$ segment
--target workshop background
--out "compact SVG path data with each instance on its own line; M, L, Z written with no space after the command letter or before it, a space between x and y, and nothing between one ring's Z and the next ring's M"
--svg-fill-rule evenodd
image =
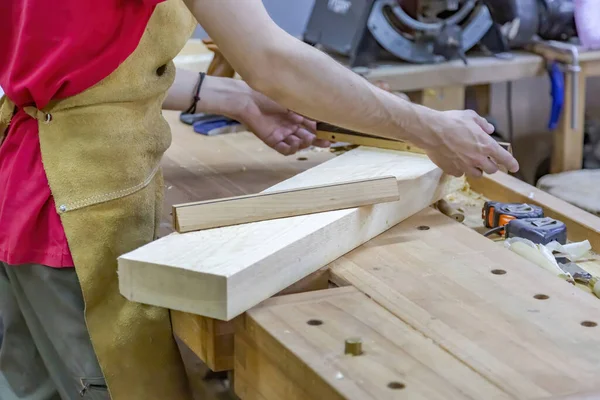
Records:
M531 184L535 184L536 168L551 151L552 143L552 136L547 127L551 104L550 89L550 83L547 77L521 79L517 85L513 83L511 93L513 118L514 148L515 155L521 164L521 178ZM279 26L294 36L301 37L304 31L315 0L263 0L264 5L272 18ZM496 83L491 86L491 112L499 131L508 132L507 94L507 83ZM596 95L600 87L600 78L588 78L586 118L593 119L600 117L600 96ZM207 38L205 31L199 26L194 35L197 38Z

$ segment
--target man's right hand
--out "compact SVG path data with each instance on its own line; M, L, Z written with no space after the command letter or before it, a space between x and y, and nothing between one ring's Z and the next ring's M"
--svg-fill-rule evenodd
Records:
M416 135L415 145L424 149L432 161L448 174L455 176L465 175L479 178L483 173L492 174L498 171L500 166L504 166L509 172L516 172L519 168L517 160L507 151L503 148L490 136L494 131L494 127L482 117L472 110L465 110L447 111L441 112L432 110L426 114L422 123L426 127L422 135Z

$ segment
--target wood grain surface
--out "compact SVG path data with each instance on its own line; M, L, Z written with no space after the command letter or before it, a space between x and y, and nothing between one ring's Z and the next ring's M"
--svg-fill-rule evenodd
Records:
M236 329L235 349L236 393L244 399L263 398L267 400L293 399L302 400L324 399L331 400L403 399L420 400L511 399L508 395L469 367L353 287L347 287L270 299L247 313ZM358 356L344 355L344 341L349 338L359 338L363 344L363 354Z
M600 343L597 339L600 320L600 303L596 297L573 286L468 228L434 210L428 209L410 218L356 250L337 260L332 267L332 274L350 283L441 347L466 363L503 391L519 399L535 399L599 389Z

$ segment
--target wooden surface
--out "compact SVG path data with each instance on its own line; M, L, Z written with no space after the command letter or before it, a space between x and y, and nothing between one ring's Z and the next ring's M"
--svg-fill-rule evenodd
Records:
M337 260L332 267L332 274L340 276L398 317L478 372L497 387L516 398L533 399L599 389L600 344L597 327L581 326L584 321L600 322L600 303L597 298L558 278L465 226L433 210L426 210L410 218L356 250ZM548 300L539 300L533 296L541 294L549 296ZM427 230L418 227L436 227Z
M477 56L469 56L469 65L465 66L463 62L459 60L437 64L421 65L398 63L392 63L372 68L364 73L365 78L373 82L383 82L389 85L391 91L401 91L422 90L428 88L455 86L469 86L487 83L502 82L543 75L546 73L542 56L524 52L516 52L513 60L503 60L495 57Z
M395 176L382 178L343 182L338 184L315 186L265 193L254 194L235 197L174 205L173 210L174 225L179 233L215 228L246 223L345 209L399 200L400 196Z
M508 395L416 330L352 287L347 287L270 299L247 313L236 329L235 381L237 394L244 399L262 398L266 400L296 399L359 400L409 399L415 400L492 399L510 399ZM362 339L364 353L359 356L344 355L344 340L355 337Z
M229 321L238 315L408 217L435 202L445 195L462 187L463 180L443 175L441 170L425 156L408 153L368 148L358 148L271 187L267 192L317 185L338 183L343 181L391 176L396 176L402 196L399 201L358 208L252 223L165 237L119 257L120 292L130 300Z

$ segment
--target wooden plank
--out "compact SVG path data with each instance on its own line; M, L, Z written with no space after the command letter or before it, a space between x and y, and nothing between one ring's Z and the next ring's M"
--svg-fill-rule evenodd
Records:
M372 68L360 73L371 82L381 82L389 85L390 91L410 91L433 87L442 87L454 85L466 86L499 82L512 81L546 74L544 59L539 55L518 51L514 53L515 57L511 60L502 60L494 57L478 56L472 56L468 58L469 62L467 66L460 60L428 65L420 65L397 63L391 63Z
M541 206L547 216L560 220L566 224L569 238L573 241L589 240L592 246L596 251L600 251L600 218L532 186L509 175L502 173L498 173L478 179L469 179L469 184L473 190L482 194L491 200L505 202L524 202Z
M197 356L213 371L217 372L222 371L232 370L234 357L234 324L236 320L228 321L222 321L207 317L171 310L171 317L174 334ZM322 268L280 292L276 296L328 289L329 285L329 268Z
M335 261L331 267L333 275L339 275L404 321L515 398L534 399L596 390L600 376L600 343L597 339L600 320L600 303L597 298L573 286L488 239L432 209L427 209L408 219L356 250Z
M236 327L236 382L239 377L245 382L245 388L236 386L236 394L245 400L243 390L249 386L265 400L294 399L298 400L329 399L363 400L374 399L380 400L404 398L413 400L506 399L510 397L471 369L354 288L349 287L269 299L248 312ZM355 336L363 341L363 355L353 356L344 354L344 341Z
M396 177L391 177L361 180L329 185L314 186L213 200L173 205L173 221L176 231L181 233L261 221L358 207L380 203L398 201L400 197Z
M120 292L130 300L225 320L231 319L391 227L397 223L463 186L463 180L447 176L425 156L370 148L358 148L272 187L269 191L286 189L313 184L330 184L351 179L365 179L393 175L398 179L399 189L404 194L398 202L384 203L371 206L220 228L212 230L169 235L119 258Z

